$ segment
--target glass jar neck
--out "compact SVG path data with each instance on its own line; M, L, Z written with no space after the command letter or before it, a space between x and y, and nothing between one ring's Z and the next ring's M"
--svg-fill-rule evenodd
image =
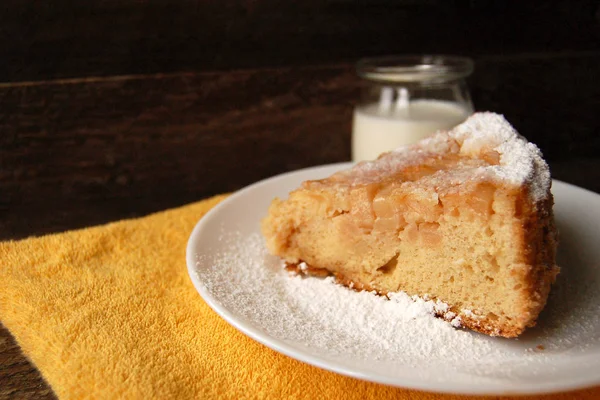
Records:
M422 56L399 56L362 59L357 64L357 75L370 82L396 86L401 85L430 85L449 84L464 79L472 73L474 65L472 60L464 57L437 55L426 55Z

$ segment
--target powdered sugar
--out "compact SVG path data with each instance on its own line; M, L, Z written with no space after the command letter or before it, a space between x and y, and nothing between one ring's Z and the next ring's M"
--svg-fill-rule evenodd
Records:
M503 116L489 112L475 114L449 132L449 136L461 143L461 154L475 156L488 148L500 154L500 164L489 168L493 176L518 185L523 184L530 184L530 196L535 201L542 200L546 197L551 184L550 171L538 147L529 142L516 131Z
M474 114L463 123L448 132L439 132L413 145L398 148L374 161L360 163L352 169L338 173L337 179L355 184L369 183L384 174L392 174L408 166L419 164L425 159L448 153L458 154L466 160L479 158L493 151L500 156L497 164L465 162L450 171L441 171L422 180L420 186L438 188L444 185L457 185L470 180L490 180L513 185L527 185L531 199L535 202L546 199L551 184L550 171L538 147L526 140L500 115L488 112Z
M410 297L404 293L391 294L389 299L367 292L357 292L336 284L332 278L317 278L291 274L281 268L280 260L267 254L261 237L257 233L246 237L233 234L223 237L225 252L199 258L198 278L219 303L243 317L272 337L299 346L317 355L333 359L343 357L360 364L360 360L375 360L407 366L444 365L484 377L497 372L499 364L505 376L533 374L537 367L551 365L553 358L565 352L581 354L586 349L575 344L598 326L598 306L585 311L586 320L578 322L590 327L582 329L556 328L550 324L531 330L519 340L495 338L454 328L460 324L458 317L454 319L452 325L433 316L434 311L441 312L447 311L447 305ZM555 305L551 318L559 318L565 311ZM542 352L534 349L542 343L546 350ZM565 294L560 291L555 296Z

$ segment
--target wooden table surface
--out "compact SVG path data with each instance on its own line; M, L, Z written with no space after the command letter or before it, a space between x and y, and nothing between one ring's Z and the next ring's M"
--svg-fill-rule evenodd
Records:
M572 7L568 1L554 1L544 8L525 6L526 12L513 15L510 7L496 4L495 12L511 16L511 24L466 2L425 2L441 6L414 12L385 2L364 8L342 1L325 2L307 1L307 6L283 13L266 0L239 2L226 9L209 2L183 1L193 12L178 10L165 2L89 1L103 11L90 13L91 5L78 6L65 13L66 0L31 11L24 1L6 0L7 13L0 14L0 59L0 99L0 240L15 239L78 228L141 215L192 202L219 193L234 191L261 179L289 170L349 160L352 107L360 89L351 64L357 55L431 51L468 53L476 58L476 73L468 80L476 109L501 112L531 141L539 145L551 166L553 177L600 193L600 51L597 45L600 34L596 1L586 1ZM5 328L0 328L0 398L55 398L54 394ZM424 24L437 27L444 35L422 31ZM415 26L410 35L398 27ZM470 32L475 25L480 35Z

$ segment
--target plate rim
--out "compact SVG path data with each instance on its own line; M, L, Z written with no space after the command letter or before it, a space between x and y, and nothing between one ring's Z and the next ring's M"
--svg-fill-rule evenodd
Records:
M580 378L567 382L519 384L517 389L506 388L495 390L479 385L467 385L463 383L429 381L425 380L403 379L373 375L353 369L315 355L308 355L282 340L271 336L255 327L244 317L236 314L228 309L215 298L201 281L196 271L196 244L204 226L212 219L216 218L222 210L248 192L273 181L287 178L294 175L317 171L323 169L340 169L354 165L352 161L309 167L291 171L260 180L237 191L211 209L197 221L188 239L186 247L186 261L188 274L196 290L211 309L233 327L255 341L279 353L312 366L353 378L400 388L419 390L438 393L468 395L521 395L544 394L563 392L593 387L600 384L600 375L594 379L590 378ZM587 189L562 181L553 179L552 185L564 186L566 190L587 192L586 195L600 196L599 194ZM490 383L489 385L497 385L497 383Z

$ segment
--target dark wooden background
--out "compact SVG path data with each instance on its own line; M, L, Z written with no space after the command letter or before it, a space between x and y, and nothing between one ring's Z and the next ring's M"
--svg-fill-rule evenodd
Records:
M351 112L359 86L352 66L359 57L389 54L448 53L474 57L477 69L469 81L476 109L502 112L527 138L540 146L551 166L553 176L600 193L600 8L597 1L561 1L531 2L479 0L467 1L307 0L299 4L269 0L221 1L177 0L111 0L67 1L4 0L0 6L0 239L12 239L92 225L181 205L218 193L232 191L263 178L302 167L349 160ZM0 327L0 398L53 398L53 394L7 332Z

